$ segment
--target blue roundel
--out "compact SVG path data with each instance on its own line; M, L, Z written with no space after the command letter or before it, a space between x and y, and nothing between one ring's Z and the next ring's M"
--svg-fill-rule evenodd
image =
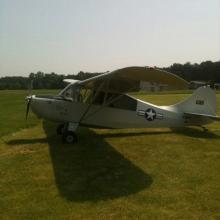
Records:
M154 109L150 108L145 111L145 116L146 120L151 121L153 121L156 117L156 111Z

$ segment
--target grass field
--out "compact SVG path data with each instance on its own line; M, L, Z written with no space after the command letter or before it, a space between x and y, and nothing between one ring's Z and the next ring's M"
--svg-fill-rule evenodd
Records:
M31 113L27 124L24 119L25 111L25 103L24 98L27 92L19 91L0 91L0 219L92 219L96 220L103 219L213 219L220 220L220 124L214 123L208 126L209 132L205 133L199 128L189 128L174 130L168 128L162 129L152 129L100 130L82 128L78 129L79 143L73 146L69 145L63 145L55 133L56 124L39 120ZM162 94L152 95L139 94L138 97L162 105L176 103L189 95L187 94ZM217 99L220 105L220 94Z

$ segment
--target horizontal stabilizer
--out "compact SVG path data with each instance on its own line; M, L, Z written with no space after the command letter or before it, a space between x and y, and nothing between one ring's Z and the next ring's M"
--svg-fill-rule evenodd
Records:
M193 113L185 112L184 114L186 117L197 118L211 119L216 121L220 121L220 116L207 114Z

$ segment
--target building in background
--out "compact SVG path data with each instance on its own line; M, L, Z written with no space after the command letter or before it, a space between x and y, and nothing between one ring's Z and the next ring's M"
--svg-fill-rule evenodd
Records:
M147 82L141 82L140 85L141 90L146 91L152 91L150 92L161 91L168 90L168 85L166 84L159 84Z

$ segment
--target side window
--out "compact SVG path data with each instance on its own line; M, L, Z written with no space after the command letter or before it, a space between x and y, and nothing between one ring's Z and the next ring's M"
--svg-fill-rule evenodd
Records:
M96 91L93 91L90 96L90 100L92 100L92 103L96 105L102 105L107 106L113 108L123 109L132 111L136 111L137 105L137 100L127 95L120 94L114 93L107 93L103 91L98 92L98 94L96 94Z
M136 99L133 98L127 95L113 94L111 95L113 96L110 96L112 100L112 103L110 99L109 101L110 101L109 107L115 108L128 110L135 111L136 111L137 106L137 102Z
M105 96L105 92L101 91L96 95L96 91L95 90L93 95L95 96L95 97L93 101L93 105L94 104L102 105L104 101Z

